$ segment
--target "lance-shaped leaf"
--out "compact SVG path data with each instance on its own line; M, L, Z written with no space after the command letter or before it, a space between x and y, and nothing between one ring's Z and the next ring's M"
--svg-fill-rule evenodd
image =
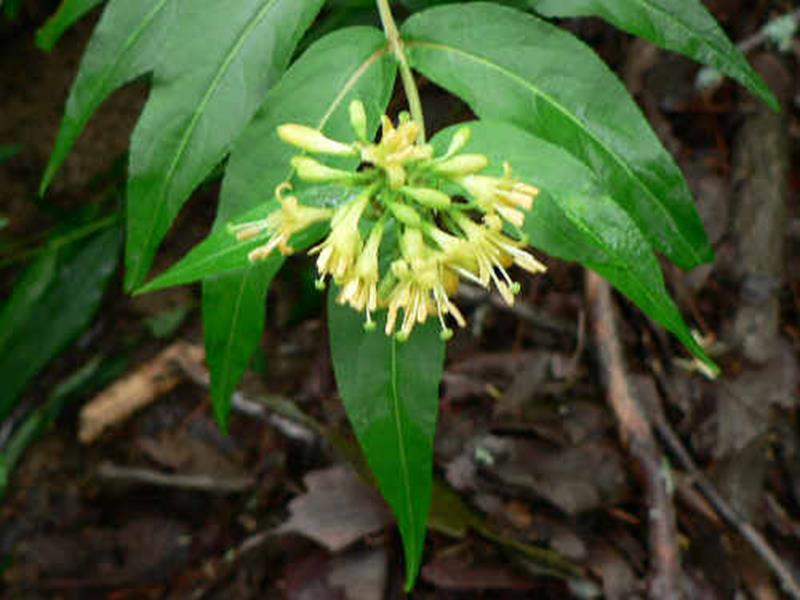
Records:
M570 34L534 16L510 8L484 3L434 8L412 16L402 27L412 65L432 80L463 98L481 118L507 121L564 148L591 167L614 198L636 222L650 242L678 265L688 268L710 259L712 252L686 183L677 167L622 84L592 50Z
M433 443L438 405L438 390L442 374L444 358L444 343L440 339L438 325L432 322L417 326L406 342L398 342L395 337L383 335L384 314L378 321L377 331L365 332L362 315L335 302L336 289L329 294L328 315L331 354L338 388L350 421L381 491L396 516L404 545L406 565L406 589L411 588L419 570L431 497L433 458Z
M602 18L624 31L644 38L666 49L681 53L699 62L713 67L737 80L777 111L780 104L762 79L750 66L744 56L730 41L714 18L699 0L527 0L528 6L546 17L578 17L593 16Z
M289 159L300 151L279 140L276 129L280 124L292 122L315 127L334 139L353 140L354 134L349 124L348 109L351 101L357 97L367 106L369 131L374 131L390 97L395 77L395 62L386 49L385 35L375 28L360 27L341 30L324 37L310 47L292 66L267 96L263 105L234 146L225 175L215 228L223 227L232 216L262 204L271 197L276 186L292 176ZM253 268L205 281L203 285L203 314L207 360L211 375L211 395L219 422L229 413L229 399L261 340L264 326L264 306L269 283L277 269L267 266ZM355 167L353 160L343 166Z
M217 227L203 241L198 244L182 259L136 291L137 295L168 287L187 284L218 275L240 273L249 268L250 264L247 257L250 251L267 242L271 235L266 231L244 241L238 241L233 233L226 227ZM308 206L333 207L346 200L358 192L358 188L350 189L337 186L314 186L299 189L293 192L298 198L300 203ZM327 230L327 223L319 223L297 233L289 243L295 251L301 251L313 244L323 236ZM278 202L274 198L230 220L230 225L236 225L251 222L265 218L279 207ZM281 254L276 252L263 262L268 263L273 260L282 260Z
M243 270L230 274L223 274L205 280L202 289L202 305L203 333L207 362L211 378L210 388L214 415L221 428L226 431L231 408L230 398L257 348L264 330L266 293L272 280L285 262L278 257L262 265L252 265Z
M121 239L121 229L117 224L86 239L66 244L57 239L51 240L51 248L46 249L23 274L8 300L0 310L0 413L0 419L6 418L17 398L34 376L88 325L99 305L110 278L117 266Z
M54 13L36 33L36 42L38 46L44 50L49 51L53 48L63 34L67 30L87 13L106 0L62 0L56 13Z
M673 333L689 350L715 371L715 366L694 338L666 289L659 263L650 246L634 222L604 191L591 170L565 151L510 124L499 122L471 122L472 135L465 151L484 153L491 161L490 169L499 175L503 161L508 161L516 178L541 188L531 212L525 218L524 229L532 246L554 257L578 262L600 274L651 318ZM446 148L454 127L437 135L433 142L441 149Z
M269 89L281 76L299 39L321 8L323 0L237 0L230 2L215 0L193 0L180 3L176 26L163 58L155 70L153 87L147 104L132 136L129 171L126 261L126 288L134 288L144 279L161 240L189 195L225 155L233 141L252 117Z
M117 88L151 70L162 53L164 44L175 22L178 3L173 0L111 0L103 13L80 63L78 73L72 85L56 141L40 187L40 193L44 193L58 170L91 117L103 101ZM66 3L61 10L66 12Z

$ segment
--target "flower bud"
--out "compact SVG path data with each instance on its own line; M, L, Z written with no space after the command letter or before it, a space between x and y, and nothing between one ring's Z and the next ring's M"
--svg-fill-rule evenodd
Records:
M388 205L392 213L399 222L410 227L419 227L421 224L421 218L415 209L407 205L394 202L390 202Z
M278 136L285 142L312 153L318 153L339 156L354 156L358 151L352 146L338 142L327 137L318 130L301 125L293 124L284 124L277 128Z
M349 115L351 125L358 139L362 141L367 141L367 117L363 103L359 100L353 100L349 106Z
M313 183L344 182L352 181L357 178L357 174L352 172L332 168L306 156L296 156L291 159L291 164L296 170L298 175L302 180Z
M486 156L479 154L461 154L432 165L431 170L434 174L445 177L461 177L476 174L484 170L490 162Z
M431 188L409 187L404 187L399 190L407 196L426 207L439 210L449 208L451 204L451 198L446 194L440 191Z
M445 155L446 156L451 156L455 154L465 147L471 136L471 130L467 125L458 129L453 136L449 147Z

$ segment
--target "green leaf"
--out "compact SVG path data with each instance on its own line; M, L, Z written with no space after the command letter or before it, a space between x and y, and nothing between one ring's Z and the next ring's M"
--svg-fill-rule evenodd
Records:
M225 175L215 227L219 229L234 215L263 204L278 184L289 179L293 173L288 160L298 151L277 138L276 129L281 123L293 122L317 127L333 138L351 139L353 134L349 124L348 108L351 100L359 97L369 110L369 127L374 130L391 94L395 76L395 62L386 50L386 41L382 32L374 28L359 27L341 30L327 36L312 45L292 66L267 96L262 107L234 146ZM239 273L218 277L203 283L203 312L207 361L211 375L211 393L217 417L228 415L230 397L262 338L264 323L264 306L269 282L283 261L277 261L266 267L245 269Z
M275 128L284 123L293 122L318 128L333 138L347 140L355 138L349 123L349 103L358 97L364 104L368 115L370 129L374 131L391 95L396 74L396 62L388 51L384 34L375 28L355 27L334 32L314 44L292 66L267 96L261 108L242 133L232 151L224 177L217 220L218 225L272 198L275 187L292 176L289 160L299 151L278 138Z
M136 295L178 285L183 285L221 274L242 273L251 266L247 256L250 251L267 242L270 236L266 232L242 242L237 241L235 237L226 227L213 229L207 238L197 245L180 261L137 290ZM321 186L301 189L294 192L302 203L311 206L335 206L352 197L353 191L333 186ZM300 251L315 243L327 232L326 225L318 224L294 236L290 242L295 251ZM265 218L278 207L277 201L273 199L229 221L233 224L245 223ZM283 258L275 252L265 263Z
M204 339L207 361L211 376L211 394L215 418L222 429L226 430L231 405L230 398L262 339L265 322L265 307L267 291L272 280L285 262L277 257L265 264L248 266L244 271L221 275L205 280L202 289Z
M50 183L93 114L109 95L119 87L151 70L163 52L164 43L170 35L176 19L178 3L171 0L111 0L103 13L81 61L78 73L72 86L54 148L40 185L40 194L44 194Z
M59 353L87 326L97 309L110 277L117 265L121 232L119 227L113 227L97 234L92 238L67 245L41 255L24 273L0 313L0 420L8 415L19 395L34 376Z
M728 38L714 18L699 0L527 0L532 9L547 17L579 17L592 16L602 18L628 33L642 37L666 49L681 53L701 63L711 66L737 80L775 110L779 110L779 103L760 76L751 68L744 56Z
M66 31L86 14L105 0L62 0L58 9L36 33L36 42L38 47L46 51L50 51Z
M481 118L508 121L565 149L590 166L617 201L636 222L654 246L681 267L688 268L711 259L712 251L684 178L622 84L592 50L570 34L538 18L510 8L483 3L434 8L412 16L402 27L411 64L433 81L463 98Z
M88 387L95 380L101 361L97 356L56 386L43 405L39 406L32 411L16 429L5 444L0 452L0 500L4 498L11 473L19 462L28 446L42 435L45 430L56 420L61 413L66 400Z
M176 27L154 72L154 82L148 102L132 136L128 188L128 220L126 254L126 287L130 289L139 285L147 274L158 245L192 191L228 152L232 143L255 113L269 89L281 76L299 39L321 8L323 0L237 0L229 3L216 0L193 0L179 5Z
M331 353L338 388L349 419L380 489L395 514L403 541L406 561L406 590L411 589L419 570L431 497L433 460L433 443L438 405L438 390L443 370L444 345L439 336L438 325L432 322L417 326L406 343L398 342L394 336L385 336L382 331L385 314L378 320L378 330L370 332L364 332L362 315L335 302L336 290L332 288L329 297L329 326Z
M690 351L712 368L717 368L695 340L666 289L659 263L650 246L632 219L609 197L590 169L563 150L511 124L485 121L471 123L472 137L465 151L483 153L491 159L491 170L500 175L503 160L509 162L516 178L537 186L541 191L525 221L525 233L529 236L531 245L554 257L578 262L600 274L651 318L673 333ZM433 143L444 149L455 127L438 134Z

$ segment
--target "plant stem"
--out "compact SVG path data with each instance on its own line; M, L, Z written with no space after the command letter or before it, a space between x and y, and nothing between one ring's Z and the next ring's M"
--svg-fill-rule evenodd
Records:
M424 143L426 135L424 119L419 92L405 53L402 40L390 9L389 0L376 0L381 20L389 45L390 49L398 61L401 78L412 118L420 127L419 141Z

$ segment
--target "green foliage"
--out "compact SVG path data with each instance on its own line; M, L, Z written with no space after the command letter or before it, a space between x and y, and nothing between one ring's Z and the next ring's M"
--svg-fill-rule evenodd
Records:
M44 50L48 51L52 50L64 33L75 23L94 8L106 0L62 0L57 12L53 14L43 26L37 31L36 40L37 45Z
M385 49L385 39L379 30L371 28L350 28L333 33L311 46L294 64L266 98L261 108L242 133L232 152L224 178L215 229L222 232L233 216L262 205L277 185L291 176L292 172L288 162L293 152L277 138L276 127L285 122L313 123L318 128L333 136L341 135L348 126L347 110L351 99L360 98L371 108L371 132L377 125L377 116L382 113L389 99L395 76L395 66ZM238 274L217 277L203 284L204 323L207 359L211 373L212 395L217 416L221 418L227 415L230 396L259 344L264 328L264 306L268 285L277 268L269 266L253 266ZM226 233L221 245L230 247L230 235Z
M589 47L564 30L524 10L548 17L599 16L622 29L730 74L774 107L776 100L697 0L519 0L467 3L431 0L403 0L400 4L413 13L401 29L402 45L387 43L384 33L372 27L344 27L378 20L369 0L332 0L321 14L323 0L110 0L81 63L42 185L45 190L94 111L120 85L150 72L153 89L131 141L127 203L126 286L138 293L202 280L203 319L215 414L224 427L231 395L262 339L268 286L285 261L278 253L254 266L247 255L271 236L266 231L238 244L227 225L264 219L279 207L272 194L279 183L296 179L289 162L295 150L279 141L275 128L286 121L302 124L337 139L350 139L348 108L354 98L366 104L368 137L374 135L378 116L386 110L400 65L408 98L415 93L408 65L465 101L478 117L468 149L488 156L495 170L509 160L516 177L543 190L523 224L530 243L541 252L595 269L653 319L671 331L695 355L712 366L667 293L656 252L687 269L710 259L712 251L682 175L619 80ZM430 499L433 438L444 347L432 325L420 326L406 343L363 329L361 316L331 301L328 310L332 359L344 406L380 488L397 516L407 558L407 583L411 586L419 568ZM158 246L191 193L214 172L224 172L217 218L208 237L168 270L143 286ZM2 316L12 329L0 329L0 348L36 337L32 306L51 306L47 292L80 296L110 268L98 262L84 280L59 281L54 257L42 257L24 278ZM41 44L51 46L63 30L98 2L67 0L40 34ZM333 207L351 199L353 191L340 186L296 186L293 192L303 205ZM295 250L305 250L327 233L325 224L297 232L290 242ZM0 367L24 373L4 351ZM433 138L441 151L450 140L451 130ZM353 170L355 158L338 158L335 166ZM87 252L102 237L100 233L75 256ZM74 332L53 343L52 356Z
M92 115L107 97L117 88L151 70L161 54L165 40L169 37L177 17L176 3L165 0L145 0L134 2L126 0L112 0L106 8L83 57L75 80L70 91L60 129L40 186L40 193L44 193Z
M56 386L43 404L32 411L16 429L0 451L0 500L4 497L11 474L29 445L39 437L57 420L67 402L100 386L118 376L122 372L125 362L118 359L105 361L96 356Z
M131 154L129 166L126 265L126 287L131 290L143 282L158 246L186 199L228 151L231 144L256 111L270 87L280 78L300 37L321 8L322 0L243 0L233 3L223 3L216 0L196 0L180 8L175 26L154 72L153 85L147 104L131 138Z
M402 534L406 558L406 588L411 589L419 569L431 496L433 447L438 401L438 389L443 370L444 346L436 326L430 322L421 327L404 343L377 332L365 332L361 315L335 302L335 291L332 287L328 305L330 345L337 384L350 421L381 491L393 510Z
M466 150L486 154L495 166L506 160L513 164L516 176L538 186L541 192L525 225L532 246L551 256L580 263L598 272L649 316L674 334L713 371L716 367L692 336L680 313L666 290L658 261L651 247L631 219L608 194L591 171L563 149L534 136L510 124L487 121L471 123L472 137ZM445 148L454 128L440 132L434 142Z
M681 173L620 81L590 49L566 32L535 17L489 3L476 3L463 6L448 6L425 11L409 19L403 27L412 66L443 87L463 98L480 118L509 121L542 138L563 147L591 167L618 203L631 215L654 246L674 262L687 269L708 260L712 251Z
M666 49L681 53L699 62L713 67L737 80L774 109L779 109L777 100L759 75L751 68L742 54L728 39L716 21L698 0L526 0L530 7L546 17L573 17L594 16L603 18L622 30L646 39Z
M12 294L0 311L0 380L4 383L0 389L0 419L5 418L13 407L18 396L35 375L73 340L87 325L96 311L110 277L116 268L121 234L119 227L115 226L94 235L90 239L59 246L56 241L51 250L47 250L23 273Z

